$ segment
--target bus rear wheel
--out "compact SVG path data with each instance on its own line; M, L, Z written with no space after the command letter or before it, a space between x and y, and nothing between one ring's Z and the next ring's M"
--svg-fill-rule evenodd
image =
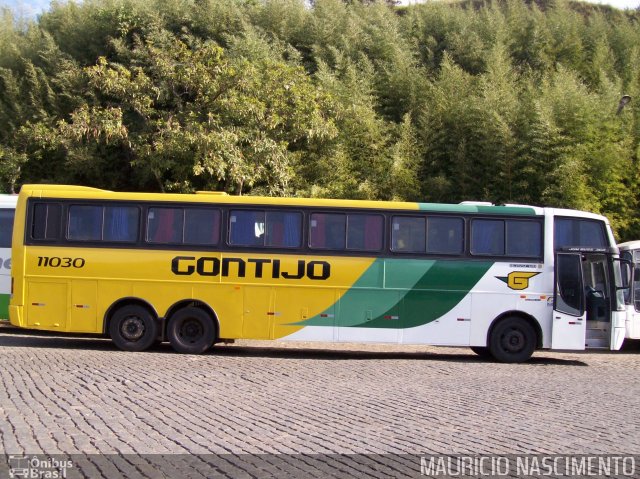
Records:
M525 319L518 317L509 317L500 321L492 330L489 343L489 350L492 356L499 362L510 363L524 362L531 357L535 349L537 341L536 333L534 329Z
M111 319L109 326L109 331L111 339L118 348L127 351L143 351L150 347L156 339L158 335L158 329L157 322L152 314L144 307L137 305L127 305L116 310Z
M186 307L176 312L170 317L167 329L167 337L173 349L177 352L191 354L199 354L205 352L213 345L216 338L216 329L213 321L209 314L203 310L195 307Z

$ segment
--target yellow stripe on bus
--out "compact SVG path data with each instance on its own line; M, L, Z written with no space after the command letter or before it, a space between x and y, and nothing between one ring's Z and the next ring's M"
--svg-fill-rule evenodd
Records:
M192 299L203 302L213 309L220 322L220 337L278 338L295 332L304 326L291 324L319 315L332 306L363 274L374 263L374 258L352 257L226 253L217 253L197 251L145 251L143 255L137 250L85 248L56 248L35 246L27 249L26 268L30 273L26 278L27 285L35 283L28 293L31 302L45 302L54 299L46 297L51 287L34 287L45 282L51 284L72 284L73 298L54 298L69 305L82 304L83 308L59 308L69 314L61 330L72 331L103 332L103 317L95 317L96 311L107 311L114 302L126 297L139 298L148 302L159 316L164 316L176 302ZM372 287L381 287L382 278L375 278ZM42 297L33 297L37 290Z

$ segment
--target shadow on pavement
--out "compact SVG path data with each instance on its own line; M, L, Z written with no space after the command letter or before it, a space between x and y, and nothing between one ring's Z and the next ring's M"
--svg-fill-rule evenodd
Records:
M427 346L430 350L426 352L371 351L322 349L306 347L299 349L273 347L217 346L211 351L220 356L233 356L296 359L316 359L321 360L334 359L357 360L397 360L395 359L438 361L500 364L492 360L480 357L466 348L454 348L460 353L443 352L439 354L437 346ZM533 356L525 365L559 365L588 366L585 362L572 359L565 359Z
M624 354L636 354L640 353L640 340L637 340L625 339L623 346L620 352Z
M473 353L467 348L456 348L454 353L450 352L452 348L447 348L447 351L439 352L437 347L427 346L430 351L397 351L381 350L381 351L330 349L330 342L325 349L316 347L294 346L283 347L277 344L267 346L226 345L217 345L204 356L247 357L317 360L417 360L480 363L496 363L490 359L483 358ZM0 329L0 347L14 347L91 350L98 351L119 351L109 339L98 335L64 334L53 332L28 330L3 326ZM573 359L567 359L539 356L545 352L535 354L525 365L545 365L588 366L585 362ZM149 353L176 354L168 343L153 345L148 351ZM264 342L268 345L269 341Z

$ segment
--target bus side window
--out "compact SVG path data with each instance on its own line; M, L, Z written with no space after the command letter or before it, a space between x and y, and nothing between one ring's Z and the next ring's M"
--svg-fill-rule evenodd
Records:
M437 254L461 254L464 249L464 220L460 218L434 217L429 217L427 221L427 252Z
M347 249L351 250L372 251L381 251L383 243L383 226L384 224L382 215L349 214L347 217Z
M14 218L14 214L15 210L11 209L0 209L0 248L10 248L11 246L12 234Z
M265 213L261 211L234 210L230 212L229 241L230 245L243 246L264 246L265 220Z
M32 222L31 237L37 240L56 240L60 238L61 226L62 209L61 205L56 203L52 204L38 203L34 205Z
M266 212L266 246L293 248L301 246L302 242L301 234L302 230L302 214L295 212Z
M501 256L505 254L505 241L504 220L477 219L472 221L471 228L472 231L471 236L472 240L471 245L471 254L484 255Z
M69 207L68 222L68 239L82 241L98 241L102 239L102 220L103 206L77 205L73 205Z
M506 225L506 254L512 256L538 257L542 256L542 226L539 222L522 220L507 220Z
M396 252L417 253L424 253L426 250L426 218L422 217L413 217L395 216L392 221L392 250Z
M171 244L182 243L183 215L183 208L150 207L148 211L147 220L147 241L151 243Z
M124 242L135 242L138 238L139 216L139 210L137 207L121 206L109 207L105 207L104 217L103 238L105 241Z
M313 213L310 219L310 247L317 249L330 249L341 250L345 249L346 241L346 215L342 214Z
M218 245L220 238L220 220L221 216L220 211L216 209L196 208L185 208L184 244L205 245Z

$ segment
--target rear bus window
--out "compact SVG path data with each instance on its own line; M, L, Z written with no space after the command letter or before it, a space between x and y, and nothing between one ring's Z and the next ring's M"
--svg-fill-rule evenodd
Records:
M60 238L61 224L61 214L62 208L60 204L52 204L38 203L34 205L31 235L32 238L38 240L56 240Z

